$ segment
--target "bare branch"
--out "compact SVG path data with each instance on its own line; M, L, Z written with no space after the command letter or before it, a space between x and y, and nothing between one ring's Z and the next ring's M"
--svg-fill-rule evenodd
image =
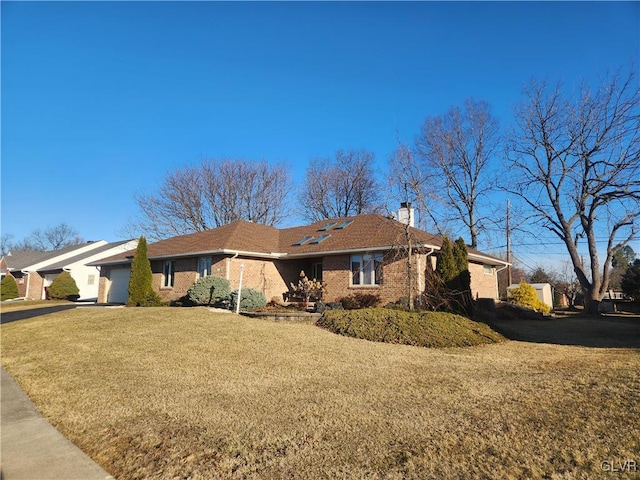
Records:
M510 133L508 149L508 166L513 175L504 189L516 195L529 207L532 218L560 238L566 245L576 274L589 301L593 303L601 299L608 286L610 265L615 249L631 241L636 236L640 213L640 92L632 73L623 78L618 74L604 81L594 92L584 83L575 99L563 94L561 84L550 89L546 83L532 82L524 91L524 100L516 111L516 128ZM589 257L588 273L578 252L578 239L586 239ZM607 244L604 264L600 266L597 236L607 235Z

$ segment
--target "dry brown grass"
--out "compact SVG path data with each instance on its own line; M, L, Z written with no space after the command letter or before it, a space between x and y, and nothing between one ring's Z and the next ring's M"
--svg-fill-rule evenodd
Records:
M53 424L118 479L157 478L367 478L371 479L548 478L614 478L600 467L603 460L640 462L640 351L632 349L602 349L517 342L458 349L434 349L375 343L335 335L312 325L273 323L200 309L157 308L153 309L80 309L2 325L2 362ZM630 478L638 473L618 473L615 478Z

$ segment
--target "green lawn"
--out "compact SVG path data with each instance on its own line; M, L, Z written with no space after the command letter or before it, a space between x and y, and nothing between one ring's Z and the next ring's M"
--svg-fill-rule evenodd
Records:
M202 308L97 309L82 308L2 325L2 364L25 389L46 417L63 433L118 479L159 478L292 478L449 479L470 478L615 478L600 467L602 461L640 461L640 351L631 349L603 349L514 342L455 349L433 349L370 342L339 336L309 324L286 324L210 312ZM638 473L615 473L616 478L631 478Z

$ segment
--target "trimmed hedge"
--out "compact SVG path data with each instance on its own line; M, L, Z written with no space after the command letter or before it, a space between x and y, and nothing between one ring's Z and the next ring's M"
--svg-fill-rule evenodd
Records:
M188 301L195 305L212 305L227 299L230 293L230 284L227 279L219 276L207 276L200 279L196 282L188 289L187 294Z
M266 306L267 302L266 298L262 292L249 287L242 289L240 305L240 310L245 311L253 311ZM233 291L230 296L230 307L232 311L235 311L238 299L238 291Z
M408 312L384 308L372 308L359 310L334 310L326 311L316 325L338 334L366 340L426 347L458 347L501 342L505 338L483 323L478 323L456 314L436 312Z
M10 274L6 274L0 283L0 295L2 301L17 298L19 294L18 291L18 287L14 277Z
M52 299L77 299L79 292L79 290L75 281L69 272L64 271L56 276L48 288L48 296Z

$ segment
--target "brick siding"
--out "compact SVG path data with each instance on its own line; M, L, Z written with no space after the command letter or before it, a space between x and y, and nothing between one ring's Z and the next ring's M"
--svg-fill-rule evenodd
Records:
M212 257L212 274L227 278L232 291L237 289L240 275L240 265L244 265L243 274L243 288L249 287L261 291L269 302L273 298L282 299L285 292L289 291L291 283L297 283L301 270L311 279L312 264L322 262L322 279L328 287L324 301L334 301L357 292L376 294L380 296L381 304L397 301L408 296L406 257L389 252L384 258L382 285L351 285L351 275L350 268L351 254L336 255L300 260L269 260L243 257L217 256ZM196 282L198 257L174 259L174 287L162 287L164 260L152 261L153 287L164 301L175 301L186 295L188 288ZM490 275L485 273L483 265L469 263L473 298L497 298L495 267ZM413 255L414 295L424 290L425 268L433 268L433 257L422 254ZM108 267L103 267L100 275L98 299L101 303L107 300ZM36 274L39 279L31 289L41 292L43 279Z
M37 272L29 272L28 277L28 290L26 294L27 299L32 300L40 300L43 298L44 278ZM25 278L25 284L27 281Z
M469 263L469 269L471 276L471 287L473 298L489 298L498 299L497 280L496 270L494 266L491 269L491 274L485 273L483 264Z

